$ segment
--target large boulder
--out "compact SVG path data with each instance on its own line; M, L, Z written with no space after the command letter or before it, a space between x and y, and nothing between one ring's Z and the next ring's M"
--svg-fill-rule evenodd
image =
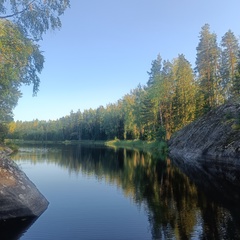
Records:
M182 158L186 161L194 161L198 159L206 158L219 159L227 159L235 164L240 164L240 103L237 102L233 103L229 103L221 106L211 111L199 119L183 128L172 137L169 142L169 150L170 156Z
M36 187L28 178L24 172L20 170L17 164L11 160L6 156L6 149L5 152L0 151L0 220L5 220L10 219L32 217L39 217L47 208L49 203L44 196L40 193Z
M231 103L225 104L211 111L199 119L183 128L172 136L169 142L169 155L173 162L195 182L199 186L212 195L217 198L224 199L229 202L234 206L239 205L240 197L240 122L240 102Z

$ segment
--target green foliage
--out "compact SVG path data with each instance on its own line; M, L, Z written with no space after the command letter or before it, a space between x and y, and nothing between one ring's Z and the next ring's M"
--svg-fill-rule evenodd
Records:
M232 93L235 98L238 98L240 95L240 61L238 58L238 63L236 68L236 72L233 78L233 80Z
M38 74L42 71L44 59L37 45L30 40L25 37L19 30L16 25L7 20L0 20L0 88L0 121L9 121L12 116L12 110L17 104L18 100L21 96L21 93L19 89L22 84L28 85L33 84L33 92L35 95L38 90L40 80L39 79Z
M234 79L235 79L237 72L238 58L239 50L239 46L238 41L234 34L230 29L222 38L221 44L222 48L221 63L220 73L221 72L223 91L224 94L226 99L228 99L234 95L233 92Z
M54 1L50 0L38 1L39 0L11 1L4 0L0 2L0 123L9 122L13 118L12 109L16 106L21 95L20 88L23 85L33 85L33 96L37 93L39 89L40 80L39 75L43 68L44 58L37 42L42 38L42 34L51 29L60 28L61 24L59 17L64 13L65 9L69 7L69 0L58 0ZM5 135L2 133L1 138Z
M87 110L74 112L72 110L69 115L61 118L55 121L40 121L36 120L29 122L13 122L9 124L9 138L13 138L29 140L54 141L75 141L88 140L93 141L104 140L116 140L115 143L120 144L122 140L131 141L132 146L142 140L153 143L152 147L162 152L166 153L166 147L163 142L165 142L177 131L214 107L228 100L229 96L238 99L240 90L240 56L235 54L238 47L238 43L232 32L228 31L224 36L221 43L222 49L218 46L216 35L210 32L210 27L206 23L201 30L197 53L195 75L190 64L183 54L181 54L171 61L162 59L159 53L152 63L149 73L149 78L146 86L139 85L128 94L115 103L109 104L105 107L101 106L95 110L91 109ZM234 119L235 123L234 128L240 124ZM226 116L226 122L232 116ZM226 58L223 62L223 56ZM231 52L231 45L233 48Z
M115 147L129 149L134 149L141 150L145 152L149 152L155 157L159 159L160 158L165 160L167 156L168 149L167 147L167 143L164 141L152 141L132 140L123 140L121 141L117 139L114 140L106 142L106 145L112 147L117 148Z
M41 39L43 34L50 29L54 30L60 28L61 24L60 17L69 6L70 8L70 0L46 0L42 1L36 0L27 0L21 1L11 0L13 1L2 0L0 3L0 19L8 19L15 24L22 33L30 39L37 41Z
M160 55L161 54L158 54L157 59L152 61L152 64L150 72L148 72L149 78L148 83L147 81L147 86L150 87L152 86L155 81L156 78L161 74L162 64L162 59Z
M5 140L4 142L6 146L12 150L13 152L17 152L19 150L19 146L18 146L12 142L10 141Z
M166 139L166 130L163 126L159 126L159 127L156 132L156 140L160 142L167 140Z
M224 121L227 122L233 121L234 119L234 117L232 113L231 112L227 112L224 117Z
M0 143L3 143L6 136L8 132L8 126L6 124L2 123L0 123Z
M217 44L217 38L216 34L210 32L210 26L206 23L202 28L199 39L200 39L199 43L197 47L196 66L196 71L198 74L198 81L201 92L203 96L203 104L201 104L203 107L202 112L205 113L211 109L223 103L222 88L219 77L219 68L220 50Z
M175 93L173 99L173 111L174 127L173 132L180 130L184 126L192 122L195 118L196 104L196 90L197 90L192 69L190 63L186 60L185 56L181 54L178 58L174 60L173 68L175 83Z
M235 123L232 125L232 129L238 131L240 130L240 124Z
M235 116L234 117L234 121L235 119L233 126L232 124L232 129L238 131L240 130L240 114L239 113Z

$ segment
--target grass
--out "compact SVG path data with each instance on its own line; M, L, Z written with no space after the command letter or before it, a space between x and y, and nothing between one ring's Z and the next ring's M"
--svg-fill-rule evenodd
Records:
M12 143L7 142L9 143L7 143L3 142L5 143L1 142L0 145L0 152L9 152L10 155L11 152L8 151L12 150L10 151L17 152L18 150L18 146Z
M150 154L165 156L167 155L167 146L166 142L152 141L131 140L130 140L113 140L105 143L105 145L112 147L119 148L119 147L123 148L140 150L148 152L152 153Z
M235 124L237 123L234 124L231 126L233 130L238 131L240 130L240 124Z

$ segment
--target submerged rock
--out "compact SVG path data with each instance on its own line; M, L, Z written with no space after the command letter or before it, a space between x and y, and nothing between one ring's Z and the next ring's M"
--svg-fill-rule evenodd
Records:
M35 217L39 217L47 208L49 203L44 196L40 193L36 187L28 178L24 172L20 170L16 163L8 158L2 151L0 154L0 220L3 220L16 218Z

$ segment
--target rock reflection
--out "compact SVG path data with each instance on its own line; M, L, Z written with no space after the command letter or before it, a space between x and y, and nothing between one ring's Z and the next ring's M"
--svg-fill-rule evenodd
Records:
M0 221L0 239L3 240L17 240L21 238L31 225L35 222L37 218L16 218L18 219L14 219L4 220Z
M52 162L68 169L69 173L92 175L99 179L103 179L111 184L115 184L123 190L125 196L133 199L136 205L144 206L148 216L151 231L153 239L235 239L240 238L240 229L239 208L236 204L233 208L224 202L223 198L220 194L217 199L210 196L211 188L207 190L197 183L207 181L202 175L201 181L197 176L197 171L189 177L182 172L179 168L172 164L171 159L163 160L154 158L148 153L123 149L114 150L109 148L80 145L69 145L67 146L56 146L41 148L29 148L18 154L15 160L19 160L29 158L34 162L43 161ZM194 177L199 180L194 183Z

